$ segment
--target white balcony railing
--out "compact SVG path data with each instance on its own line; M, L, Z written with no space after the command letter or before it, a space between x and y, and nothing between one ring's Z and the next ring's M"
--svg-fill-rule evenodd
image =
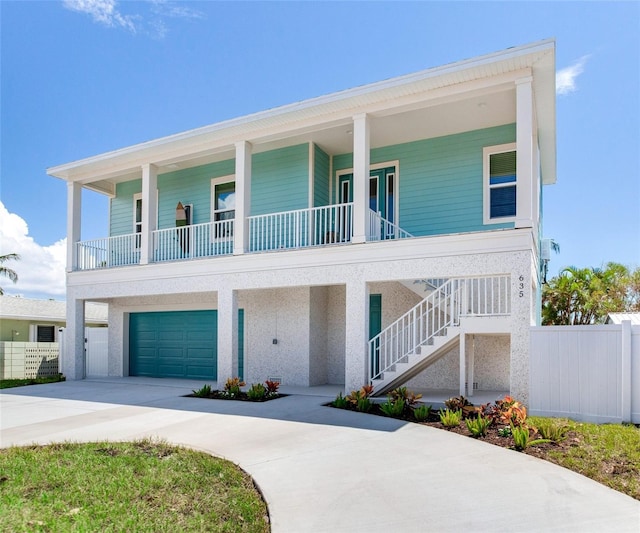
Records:
M79 242L76 243L76 262L74 266L74 270L88 270L138 264L140 260L140 254L141 234L136 233L124 235Z
M227 255L233 253L233 241L234 219L220 221L153 231L153 246L154 254L152 260L156 262L172 261L222 255Z
M250 235L249 252L255 252L316 246L326 244L350 243L352 236L353 203L341 204L284 212L253 216L248 217Z
M258 252L309 247L332 244L345 244L351 242L353 235L353 203L345 203L307 209L253 216L248 217L249 227L249 244L247 252ZM152 231L152 254L149 258L149 262L165 262L233 254L234 246L234 219ZM74 270L88 270L136 264L140 263L141 233L77 242ZM409 233L370 210L367 240L376 241L413 237Z
M414 236L404 230L394 223L387 220L373 210L369 209L369 223L367 239L369 241L376 241L394 239L412 238Z

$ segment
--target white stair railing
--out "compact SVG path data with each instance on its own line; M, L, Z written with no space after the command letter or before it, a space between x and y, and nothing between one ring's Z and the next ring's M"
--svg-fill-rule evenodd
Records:
M387 220L373 210L369 209L369 224L367 238L368 241L375 241L397 239L411 238L414 236L401 228L396 224Z
M391 370L397 363L401 362L421 346L431 344L437 336L445 335L447 328L459 325L460 316L505 316L510 314L511 296L510 275L500 275L498 276L450 279L411 309L369 341L369 381L381 378L385 372Z

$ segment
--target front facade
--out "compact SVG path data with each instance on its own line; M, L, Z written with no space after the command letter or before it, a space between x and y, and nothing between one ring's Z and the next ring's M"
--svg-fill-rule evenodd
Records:
M529 326L536 323L540 280L541 203L543 184L555 183L555 105L554 42L546 41L270 110L49 169L49 174L68 181L67 347L61 369L68 379L83 378L82 334L86 301L109 303L109 374L183 377L223 381L238 374L249 382L277 379L288 385L343 384L348 391L371 381L379 393L404 381L417 389L505 390L527 398ZM84 186L110 196L109 237L90 241L81 240L81 191Z

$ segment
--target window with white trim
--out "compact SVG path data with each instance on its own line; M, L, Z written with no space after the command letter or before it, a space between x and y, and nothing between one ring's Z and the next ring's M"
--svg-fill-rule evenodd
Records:
M55 330L56 330L55 326L49 325L36 325L36 342L55 342Z
M233 220L235 217L236 193L235 175L232 175L211 179L211 222L222 222L228 220ZM222 224L216 224L215 238L231 236L232 232L231 226Z
M516 143L512 143L489 147L484 147L483 152L484 196L484 223L508 222L514 221L516 216L516 189L517 185L516 168Z
M142 232L142 193L136 193L133 197L133 232L138 234Z

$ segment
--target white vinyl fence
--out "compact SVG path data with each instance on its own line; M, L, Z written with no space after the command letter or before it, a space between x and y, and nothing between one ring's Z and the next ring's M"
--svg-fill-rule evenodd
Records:
M85 327L85 377L104 377L108 376L108 327ZM66 329L61 327L59 336L60 348L60 353L64 354L66 339Z
M566 417L576 420L601 423L612 422L627 422L640 423L640 326L633 326L627 321L620 325L578 326L547 326L531 328L530 363L530 414L542 416Z

